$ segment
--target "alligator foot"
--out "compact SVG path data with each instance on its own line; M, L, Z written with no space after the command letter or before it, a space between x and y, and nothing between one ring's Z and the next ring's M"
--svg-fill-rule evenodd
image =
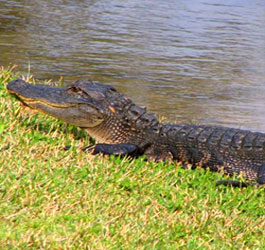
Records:
M260 168L258 174L257 182L244 182L232 180L221 180L216 183L217 186L220 185L230 186L244 188L242 187L254 186L258 187L265 186L265 164L263 164Z
M263 164L260 168L258 174L258 178L257 182L261 185L265 185L265 164Z
M135 145L130 143L123 143L119 144L97 144L86 147L82 149L85 152L91 153L91 154L95 155L100 153L108 155L120 155L118 156L132 155L136 153L138 149L139 148Z
M242 188L250 186L254 186L259 187L263 186L263 184L252 182L244 182L232 180L219 180L221 181L217 181L216 185L219 186L219 185L230 186Z

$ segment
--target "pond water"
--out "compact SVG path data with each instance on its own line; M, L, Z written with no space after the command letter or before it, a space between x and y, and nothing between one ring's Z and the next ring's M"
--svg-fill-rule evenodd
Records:
M220 1L216 0L197 0L193 1L181 0L107 0L0 0L0 65L17 64L20 71L29 72L39 79L52 79L56 81L62 76L66 84L80 78L88 78L110 84L132 98L136 103L147 107L150 111L155 112L171 121L202 124L214 124L265 132L265 0L241 0Z

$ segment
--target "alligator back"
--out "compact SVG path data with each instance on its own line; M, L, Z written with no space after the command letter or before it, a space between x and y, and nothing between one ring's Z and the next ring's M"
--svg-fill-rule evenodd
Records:
M210 170L215 171L223 169L225 173L230 175L242 173L246 179L257 180L259 171L265 161L265 134L261 133L255 133L245 130L229 128L209 126L183 125L175 124L176 125L165 124L160 131L160 138L165 138L170 145L170 151L174 160L175 160L191 164L196 167L198 166L210 168Z

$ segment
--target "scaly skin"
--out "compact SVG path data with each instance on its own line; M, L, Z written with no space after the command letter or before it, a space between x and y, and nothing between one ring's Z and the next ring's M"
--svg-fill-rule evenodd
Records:
M145 109L136 105L129 99L110 86L85 80L76 81L68 87L56 88L44 85L31 85L19 79L8 83L7 90L14 96L28 106L46 113L72 124L83 128L98 141L96 145L86 147L84 150L94 154L101 153L106 154L140 156L146 155L147 159L162 160L170 160L182 163L184 167L189 163L194 167L208 168L212 171L218 171L222 170L228 175L241 174L247 179L256 182L251 185L265 185L265 134L252 132L245 130L221 127L178 124L160 124L154 114L147 114ZM220 181L221 184L239 185L239 182L231 181Z

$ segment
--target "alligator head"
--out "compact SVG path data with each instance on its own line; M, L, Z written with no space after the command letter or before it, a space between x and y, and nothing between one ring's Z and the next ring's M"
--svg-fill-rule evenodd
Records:
M66 87L53 87L46 85L33 85L19 79L10 82L7 86L8 92L13 95L24 104L34 109L36 109L71 124L87 129L88 133L99 142L110 143L122 143L122 142L143 140L143 134L145 130L152 130L157 128L158 122L155 116L150 114L146 114L145 109L133 104L131 100L118 92L111 86L98 83L87 80L79 80Z

